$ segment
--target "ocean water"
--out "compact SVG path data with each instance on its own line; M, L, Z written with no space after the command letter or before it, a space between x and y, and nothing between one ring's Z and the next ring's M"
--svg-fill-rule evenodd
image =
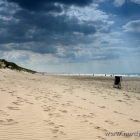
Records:
M71 76L69 75L74 76L97 76L101 77L102 75L102 77L106 76L107 77L111 77L112 75L112 77L116 76L129 77L140 78L140 73L117 73L103 74L95 74L97 73L91 74L82 74L74 73L76 74L72 73L54 73L40 72L40 74L53 74L58 75L69 76L67 75Z
M119 74L113 74L116 76L121 75L119 76L128 77L133 77L140 78L140 73L121 73Z
M70 75L75 76L79 75L84 76L100 76L98 77L102 76L103 77L104 76L109 77L113 76L112 77L116 76L129 77L140 78L140 73L120 73L106 74L95 74L97 73L93 74L70 74L64 73L62 74L57 74L60 75Z

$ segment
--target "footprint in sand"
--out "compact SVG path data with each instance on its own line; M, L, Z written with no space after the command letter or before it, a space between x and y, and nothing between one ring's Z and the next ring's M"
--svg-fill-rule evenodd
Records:
M105 108L107 107L104 106L97 106L104 109Z
M0 117L1 115L8 116L10 115L5 112L6 111L0 110Z
M13 125L19 123L17 122L12 119L6 119L4 120L0 120L0 125Z
M17 105L22 105L18 102L12 102L12 104Z
M137 120L130 118L131 121L140 123L140 120Z
M61 131L58 133L61 135L65 135L67 134Z
M92 117L97 115L94 114L96 113L90 113L90 114Z
M56 94L52 97L55 98L61 98L61 96Z
M28 104L29 104L33 105L34 103L27 101L25 102Z
M85 118L93 118L93 116L91 115L87 115L83 114L82 117Z
M115 111L112 112L123 115L125 115L125 114Z
M21 110L17 107L7 107L8 109L13 110Z
M129 98L122 98L125 100L132 100Z
M52 126L54 127L52 128L51 129L51 130L53 134L57 134L65 135L67 134L61 131L59 131L59 128L64 128L66 126L61 125L57 125L53 122L50 121L52 120L43 120L48 123L47 124L47 125ZM58 136L53 136L56 137ZM60 133L58 133L58 132L59 132Z
M48 114L51 118L53 116L56 117L60 117L62 116L58 113L52 113Z
M67 134L65 133L61 130L60 132L59 127L59 126L63 126L61 125L57 126L53 127L55 128L51 128L52 133L56 135L53 137L58 137L59 135L64 136Z
M3 89L3 90L0 91L7 91Z
M113 122L109 120L104 121L114 126L115 126L119 124L116 124Z
M94 102L90 102L90 104L94 104Z
M51 129L52 133L56 134L59 130L60 129Z
M11 96L17 96L17 94L15 93L11 93Z
M107 140L107 139L100 136L98 136L98 139L103 140Z
M22 100L24 99L20 97L16 97L20 100Z
M115 100L119 102L123 102L125 101L119 100Z
M53 136L53 138L58 138L58 136Z
M94 128L104 132L107 132L107 130L98 126L95 126Z
M66 101L69 103L73 103L73 101Z
M65 127L66 126L60 125L57 126L61 127Z
M123 96L127 96L125 97L130 98L130 96L124 93L125 95Z
M107 99L106 96L101 96L105 99Z
M54 122L50 122L47 124L53 126L54 124Z
M68 113L68 111L66 110L59 110L63 113Z

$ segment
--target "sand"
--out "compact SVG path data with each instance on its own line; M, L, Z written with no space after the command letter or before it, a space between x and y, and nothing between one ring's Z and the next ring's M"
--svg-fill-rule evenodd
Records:
M119 140L124 140L126 139L131 140L135 140L140 139L140 137L132 135L131 136L123 135L127 132L131 133L136 132L140 132L140 79L132 78L123 78L122 85L122 89L113 88L114 77L99 77L77 76L65 76L51 75L31 74L24 72L19 72L7 69L0 69L0 140ZM116 132L122 132L120 136L106 136L110 131L112 135Z

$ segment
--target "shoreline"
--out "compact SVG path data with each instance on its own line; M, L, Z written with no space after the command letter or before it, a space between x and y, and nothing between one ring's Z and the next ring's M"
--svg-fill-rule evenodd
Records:
M129 73L127 74L64 74L50 73L41 73L39 74L46 75L54 75L67 76L83 76L96 77L111 77L120 76L128 78L140 78L140 73L136 73L132 74L129 75Z

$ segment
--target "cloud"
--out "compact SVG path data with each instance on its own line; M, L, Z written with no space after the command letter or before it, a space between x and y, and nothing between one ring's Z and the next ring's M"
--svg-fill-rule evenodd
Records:
M53 54L57 53L57 47L50 45L46 46L46 43L42 43L41 41L41 43L37 42L29 42L27 43L13 43L1 44L0 46L0 50L2 51L6 51L8 52L16 50L21 51L25 51L30 52L28 51L41 54Z
M132 0L130 1L138 4L140 4L140 0Z
M95 0L94 1L94 2L98 2L97 3L109 1L110 0L97 0L99 1Z
M26 9L30 11L41 11L45 10L48 11L53 10L58 12L61 11L61 6L56 4L58 4L58 3L66 5L73 5L80 6L84 6L88 5L92 3L92 0L33 0L35 1L29 0L7 0L8 2L12 2L16 3L22 8Z
M90 21L88 20L93 21L98 21L102 20L100 21L107 20L109 17L110 16L101 10L97 8L99 8L99 5L97 4L92 4L87 7L81 7L83 8L74 6L69 7L69 8L66 12L66 14L70 17L76 16L80 21Z
M27 13L23 11L20 12L22 13L17 13L17 15L14 15L18 18L21 18L21 23L22 21L23 20L25 24L30 25L30 24L34 27L36 28L34 29L43 30L41 31L46 30L46 33L52 32L52 33L56 32L54 33L63 33L67 31L72 32L76 31L79 32L84 33L84 30L86 34L85 28L87 28L88 31L89 26L87 26L83 24L79 24L77 19L76 18L72 18L70 19L64 15L56 16L56 17L52 15L45 15L41 14L37 15L35 14L31 15L30 13ZM26 16L29 16L30 18L31 19L27 19ZM92 30L92 26L91 28ZM91 29L91 33L92 31ZM90 31L88 32L90 33Z
M44 54L45 53L53 53L51 54L57 53L57 47L53 47L56 46L60 46L65 47L65 46L69 47L80 44L90 44L94 40L92 36L98 32L102 32L107 31L110 25L111 25L109 21L107 21L108 17L105 13L97 9L98 5L91 5L88 10L87 7L83 8L71 7L66 13L62 14L45 13L40 11L38 12L31 12L27 10L21 9L20 9L14 5L10 3L10 4L5 3L5 9L7 9L6 5L12 5L13 7L14 8L9 8L9 12L5 11L7 15L3 15L3 17L11 17L7 20L4 19L6 18L1 19L0 26L1 30L0 31L0 44L2 44L1 49L6 51L17 50L21 50L32 51L32 52ZM86 15L85 12L88 14L89 9L92 13L96 15L96 16L89 15L87 20L85 20ZM70 10L77 11L74 17L71 13ZM13 44L10 48L8 47L12 42ZM80 13L81 17L78 17L79 13Z
M118 7L122 6L125 2L125 0L115 0L114 3L115 6Z
M139 38L140 34L139 27L140 23L139 19L140 7L138 0L99 0L41 0L1 0L0 5L0 56L6 59L17 63L22 66L40 71L59 71L63 72L63 70L79 72L79 67L81 72L84 72L96 70L98 72L111 71L111 68L117 67L120 71L120 64L125 67L122 59L128 60L131 57L135 57L135 59L139 60Z
M13 19L12 19L9 21L1 20L0 27L1 28L0 33L0 42L1 44L8 43L16 43L33 42L31 41L40 42L47 42L49 46L50 43L54 44L57 42L61 43L59 39L67 38L69 36L70 39L72 36L76 36L75 32L76 33L81 33L85 35L95 34L96 33L96 29L94 26L94 24L92 25L87 22L80 23L80 21L75 17L71 17L71 18L65 15L60 15L56 16L52 15L46 15L42 13L37 14L35 13L33 14L29 12L24 10L20 10L13 15Z
M131 21L127 23L127 24L123 26L123 30L126 32L133 32L140 33L140 20L133 20L135 21Z
M91 4L87 6L83 7L84 5L71 4L67 4L66 8L63 4L49 3L49 7L53 6L60 7L58 11L54 9L48 10L45 8L46 12L40 9L34 10L22 7L20 8L15 4L9 3L9 12L5 11L7 15L3 15L3 17L11 17L7 20L1 18L0 27L3 30L0 30L0 45L1 43L0 49L7 54L11 53L15 56L18 52L25 54L29 53L29 55L34 54L35 56L39 56L40 60L45 59L45 55L52 55L54 58L46 62L46 65L55 64L53 65L58 65L62 63L87 63L91 61L100 60L104 60L113 59L118 57L116 54L106 53L97 46L105 46L110 44L108 39L102 39L103 35L106 36L110 33L109 27L114 24L114 21L108 20L110 15L106 13L99 9L99 4ZM19 57L20 55L14 59L13 56L9 55L9 61L11 57L12 61L25 61L23 62L32 61L38 61L33 57L28 58L28 54L22 57ZM10 5L13 5L14 9L10 9ZM104 41L109 42L108 44L102 42ZM45 62L41 64L45 66ZM7 9L7 2L5 6ZM99 48L95 51L94 49ZM27 58L30 60L25 59Z
M115 20L119 18L119 22L118 24L124 21L125 22L127 22L123 20L130 18L131 20L133 19L137 20L135 19L139 18L140 8L140 4L135 3L129 0L125 1L127 0L123 1L125 0L117 0L112 3L111 1L107 0L105 1L100 3L99 6L101 10L102 8L102 12L103 10L104 12L109 14L113 16L111 17ZM117 6L113 5L116 3ZM114 15L114 19L113 17ZM116 22L118 22L117 20Z

